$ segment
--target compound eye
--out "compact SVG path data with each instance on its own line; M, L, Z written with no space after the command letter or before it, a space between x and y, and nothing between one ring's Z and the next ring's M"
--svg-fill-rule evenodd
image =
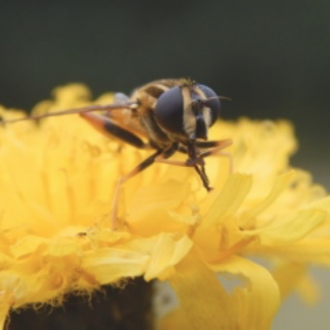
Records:
M206 106L210 108L211 110L211 122L210 126L212 126L219 117L220 115L220 107L221 109L220 101L217 94L210 88L209 87L204 85L198 84L197 87L203 91L207 99L212 98L211 100L208 100L205 102Z
M158 122L161 127L173 133L182 134L184 133L183 128L183 99L181 89L178 87L173 87L167 91L162 94L158 99L155 109L155 114Z

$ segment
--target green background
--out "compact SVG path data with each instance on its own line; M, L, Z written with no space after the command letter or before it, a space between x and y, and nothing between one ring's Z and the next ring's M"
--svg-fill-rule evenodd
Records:
M220 94L230 97L234 100L223 104L222 118L237 118L243 116L254 118L288 118L294 122L300 142L299 152L293 159L293 164L311 171L316 181L330 188L330 154L329 150L330 134L329 88L330 84L330 2L322 0L314 1L228 1L185 1L181 0L153 1L126 0L118 1L32 1L0 0L0 103L9 106L30 109L36 102L49 96L53 87L71 82L84 82L90 86L95 96L106 91L118 91L129 92L135 87L154 79L172 77L190 77L210 86ZM330 314L320 307L313 312L304 312L304 306L296 312L294 303L291 308L283 310L275 322L274 329L329 329Z

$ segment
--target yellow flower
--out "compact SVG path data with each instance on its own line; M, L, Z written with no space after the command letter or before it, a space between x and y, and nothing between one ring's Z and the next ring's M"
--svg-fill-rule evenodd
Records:
M102 136L76 115L44 119L38 126L32 120L10 125L0 129L0 323L3 327L9 309L16 309L27 304L53 302L59 301L64 294L74 291L91 292L105 284L117 284L125 278L143 276L146 281L156 279L169 281L181 302L178 308L161 321L162 329L255 330L269 329L282 299L293 289L308 290L306 268L311 264L330 266L330 199L322 188L313 184L308 173L289 167L289 156L297 149L291 125L287 122L253 121L244 118L236 122L218 122L211 131L213 139L233 138L234 143L230 150L234 164L234 174L230 170L230 160L225 157L211 157L207 159L207 172L215 189L210 193L205 192L193 169L156 164L127 182L120 197L120 215L128 226L115 232L110 229L111 204L117 179L131 170L148 155L148 151L141 151ZM89 103L89 91L80 84L56 89L53 101L43 101L35 108L35 112L53 111L82 106ZM94 103L111 103L112 95L107 93ZM21 117L21 113L10 112L0 109L3 117ZM249 259L250 255L264 258L267 267ZM234 281L234 289L228 289L223 282Z

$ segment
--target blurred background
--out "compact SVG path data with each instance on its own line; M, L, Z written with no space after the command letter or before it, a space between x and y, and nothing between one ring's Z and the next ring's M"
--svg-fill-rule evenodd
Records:
M158 78L179 77L189 77L210 86L220 94L230 97L233 101L224 103L222 117L230 119L246 116L252 118L286 118L294 122L300 143L299 151L292 161L294 165L311 171L316 181L330 188L330 154L329 150L330 134L329 88L330 82L330 2L325 0L311 1L302 0L280 1L228 1L211 0L197 1L172 0L160 1L152 0L101 1L82 0L78 1L52 0L34 1L0 0L0 103L9 107L29 109L40 100L49 97L51 90L56 86L72 82L84 82L92 89L94 96L109 91L120 91L129 93L135 87ZM316 308L314 312L294 312L294 307L280 314L273 329L328 329L330 318L326 313L320 314Z

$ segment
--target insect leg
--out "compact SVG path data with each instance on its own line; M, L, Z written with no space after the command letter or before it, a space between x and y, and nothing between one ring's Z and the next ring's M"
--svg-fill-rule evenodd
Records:
M111 229L116 230L120 227L121 223L118 223L118 206L120 191L123 184L128 180L137 174L144 170L155 162L155 159L164 151L162 150L158 150L142 162L136 167L127 174L124 176L118 179L113 200L113 204L111 218Z
M86 120L96 129L104 135L117 138L137 148L142 149L150 147L139 137L125 128L123 128L107 117L93 113L88 112L84 112L79 115Z
M231 145L232 144L232 140L228 139L224 140L214 141L195 141L196 146L202 149L208 149L206 148L212 149L210 150L209 150L200 154L205 154L211 151L212 150L212 154L217 153L223 149L224 149ZM177 148L179 152L187 154L189 152L188 151L187 147L181 145ZM205 155L204 157L208 156L209 155Z
M205 158L209 156L216 155L228 158L229 162L229 167L231 174L233 171L233 159L231 154L226 152L221 151L226 148L232 144L232 140L228 139L227 140L211 141L203 141L197 142L198 147L203 148L210 148L212 149L203 152L198 156L201 158Z
M199 166L196 164L195 163L194 167L196 171L199 175L203 183L203 185L209 193L213 188L209 186L209 180L206 174L205 170L205 166Z
M178 144L174 143L170 148L164 150L159 148L157 151L142 162L140 164L127 174L119 179L116 187L113 201L112 216L112 229L115 230L121 226L118 222L118 206L119 198L121 187L126 181L134 176L144 170L155 162L155 161L160 155L164 158L171 157L178 147Z
M194 164L188 161L183 161L167 159L162 157L162 155L155 159L155 162L184 167L193 167L196 171L200 177L203 183L203 186L209 191L213 189L209 186L209 181L206 174L204 165Z
M200 177L203 183L203 186L209 191L213 189L209 186L209 181L206 174L204 165L193 163L189 159L185 161L167 159L162 154L155 159L155 162L184 167L193 167L196 171ZM179 148L181 152L187 153L185 149L181 148Z
M211 141L196 141L196 145L200 148L212 148L216 149L215 153L225 148L226 148L232 144L232 140L230 139L225 139L227 140Z
M207 148L211 148L212 149L203 152L198 155L199 158L204 158L213 155L221 155L226 157L230 156L230 154L220 151L226 148L232 144L232 140L228 139L227 140L211 141L196 141L196 146L203 149ZM179 145L178 150L179 152L187 154L188 153L188 149L184 146ZM170 162L166 160L167 164L168 163ZM183 163L182 166L186 166ZM182 164L177 164L180 165Z
M200 148L210 148L212 149L199 153L199 150L195 148L194 151L196 153L195 157L189 159L185 161L173 160L162 157L162 155L158 156L155 161L158 162L173 165L185 167L193 167L200 177L206 190L209 191L213 189L209 185L209 181L205 171L205 168L203 158L213 155L218 155L223 156L228 158L230 162L230 172L234 171L233 170L233 164L231 155L222 151L225 148L231 145L233 141L229 140L209 141L195 141L196 146ZM191 153L188 148L180 145L177 150L181 152L189 155Z

